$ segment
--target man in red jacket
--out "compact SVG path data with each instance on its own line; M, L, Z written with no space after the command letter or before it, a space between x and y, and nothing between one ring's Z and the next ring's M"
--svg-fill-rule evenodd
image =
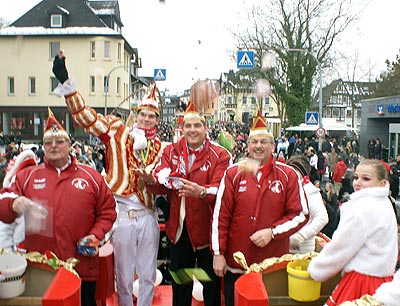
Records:
M173 143L164 149L160 164L155 168L154 176L142 170L138 170L146 183L148 190L154 193L167 195L170 206L170 214L166 224L166 232L172 244L170 251L171 263L170 270L175 271L185 268L192 268L196 267L204 269L211 278L211 282L205 282L203 290L204 304L208 306L220 305L220 280L215 274L212 266L213 258L210 248L210 229L212 214L219 185L225 171L230 164L231 157L227 150L208 139L205 118L194 108L194 104L189 102L184 116L183 129L183 138L177 143ZM173 306L190 306L192 299L192 284L178 284L173 280L172 284L173 292Z
M342 180L345 174L348 167L348 159L346 158L343 160L341 156L339 156L339 160L337 164L335 165L334 172L332 177L333 185L334 183L335 192L338 196L342 185Z
M267 258L280 256L289 253L289 237L308 222L308 208L306 199L299 177L293 168L285 164L276 162L272 154L275 147L274 136L268 131L266 122L259 110L250 132L248 148L249 158L228 168L220 185L213 216L211 244L214 255L213 269L217 275L224 278L225 306L234 306L234 283L245 271L234 259L233 254L239 251L243 253L249 266L254 263L259 263Z
M47 210L48 214L46 219L38 218L42 227L27 232L24 243L28 252L35 251L44 253L48 250L53 252L60 259L65 261L70 258L76 258L80 262L74 267L82 280L81 291L82 306L96 306L95 293L98 274L98 254L78 254L77 245L79 241L88 241L97 242L104 239L105 235L111 228L116 218L115 201L111 191L106 184L103 178L97 171L86 165L78 163L75 157L70 154L71 141L67 133L49 110L49 116L43 139L45 151L45 162L36 166L28 167L18 172L15 179L8 188L0 190L0 220L9 223L14 221L16 217L24 213L27 222L27 215L32 216ZM33 208L37 210L36 214L32 213Z

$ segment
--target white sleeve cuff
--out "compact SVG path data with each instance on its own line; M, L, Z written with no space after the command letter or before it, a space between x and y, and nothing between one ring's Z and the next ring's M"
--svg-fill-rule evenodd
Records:
M65 96L72 94L77 91L76 90L75 84L73 78L70 78L63 83L64 84L59 83L58 85L53 91L56 95L60 97Z

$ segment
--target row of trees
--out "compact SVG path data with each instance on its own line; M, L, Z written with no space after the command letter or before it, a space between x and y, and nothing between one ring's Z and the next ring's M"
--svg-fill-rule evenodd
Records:
M304 113L311 108L312 99L318 89L313 86L318 78L318 62L323 69L329 69L339 60L336 46L340 41L342 34L357 20L361 7L366 3L347 0L271 0L260 6L254 6L248 13L249 26L243 31L232 31L236 41L235 50L255 50L255 68L250 70L241 70L236 73L235 78L250 86L260 79L265 79L270 82L272 91L271 98L276 98L280 117L287 120L283 126L297 125L304 121ZM400 68L400 58L396 56L396 61L387 63L388 71L379 78L377 95L400 94ZM293 51L301 49L305 51Z
M376 97L393 96L400 95L400 56L399 53L394 61L386 60L387 70L381 74L377 81L377 88L375 94Z

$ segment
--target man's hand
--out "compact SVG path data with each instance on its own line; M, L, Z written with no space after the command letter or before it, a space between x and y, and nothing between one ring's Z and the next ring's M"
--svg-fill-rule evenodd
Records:
M148 184L152 185L152 184L156 183L156 180L153 174L152 169L153 168L150 164L151 167L147 166L145 169L137 168L133 168L134 173L140 177L142 178L142 180Z
M213 258L213 267L215 274L219 277L224 277L224 274L225 276L227 270L227 266L225 258L223 255L215 255Z
M98 255L99 250L99 246L100 242L93 233L82 238L78 241L77 248L78 253L85 256L94 256Z
M270 229L268 228L266 229L258 230L250 236L250 240L257 246L260 247L264 247L268 245L272 239L272 234Z
M195 197L199 197L199 196L202 192L204 188L204 187L199 185L196 183L183 178L180 178L180 180L183 184L183 186L178 192L181 197L183 196L188 197L190 196Z
M13 200L13 205L12 203L13 210L14 212L20 215L21 214L31 207L32 203L33 202L29 199L23 196L19 196Z
M62 85L68 78L69 78L67 68L66 70L65 62L65 58L63 50L60 50L58 55L56 55L53 62L53 66L52 70L57 79L59 80Z

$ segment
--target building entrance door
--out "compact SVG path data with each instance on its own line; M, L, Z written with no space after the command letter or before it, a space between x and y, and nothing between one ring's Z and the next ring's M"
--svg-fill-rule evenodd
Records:
M400 124L396 124L392 123L394 124L389 124L389 157L391 157L395 159L398 154L400 154Z

